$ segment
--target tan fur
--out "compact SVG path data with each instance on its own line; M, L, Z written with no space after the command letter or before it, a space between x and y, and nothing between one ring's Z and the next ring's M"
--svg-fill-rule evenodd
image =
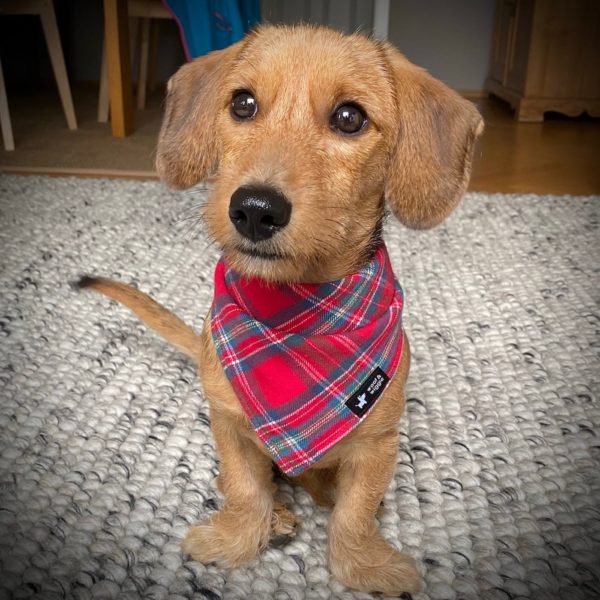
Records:
M207 178L213 185L203 215L210 235L219 243L230 265L245 274L279 282L318 282L338 279L358 269L370 258L387 202L398 219L414 228L430 227L443 220L459 201L468 183L474 142L484 129L480 116L471 104L404 58L394 47L356 35L347 36L326 28L300 27L261 27L237 45L196 60L180 69L169 83L166 114L158 145L157 167L161 177L174 187L185 188ZM150 325L189 354L198 358L203 387L210 404L212 428L221 464L219 487L225 498L224 508L190 530L182 547L197 560L235 566L254 559L273 533L291 532L296 520L274 497L272 462L265 448L252 430L217 358L210 333L210 315L199 338L174 316L170 321L141 293L104 281L94 288L129 305ZM395 594L420 590L420 576L411 558L395 550L379 533L374 517L394 472L398 445L397 424L404 408L403 389L409 371L410 353L407 339L399 370L366 420L296 481L306 487L318 503L333 507L329 527L329 562L333 575L352 588ZM248 241L240 237L227 216L230 197L239 186L265 183L281 190L292 204L292 217L288 226L262 245L284 256L277 260L265 260L239 251ZM329 128L330 114L339 103L356 102L368 113L369 125L356 136L345 137ZM258 114L250 121L234 121L229 108L233 94L240 89L252 91L258 101Z

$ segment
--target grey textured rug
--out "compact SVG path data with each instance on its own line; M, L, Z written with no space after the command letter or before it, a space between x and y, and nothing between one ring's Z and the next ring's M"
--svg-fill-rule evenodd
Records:
M294 540L269 548L254 565L230 571L187 561L178 544L190 524L216 509L221 501L211 482L218 471L205 404L191 363L148 331L127 310L91 293L75 293L67 284L82 273L102 274L134 282L198 328L211 300L211 275L218 251L199 235L188 238L177 223L199 199L167 192L159 183L5 177L0 179L0 430L0 532L2 597L276 599L369 598L329 580L325 557L327 510L315 508L306 492L282 484L280 494L302 521ZM411 232L390 222L386 233L392 260L406 293L405 320L414 354L397 471L378 518L385 537L417 559L428 586L420 599L580 599L600 597L600 387L599 232L600 198L471 195L445 225L429 232Z

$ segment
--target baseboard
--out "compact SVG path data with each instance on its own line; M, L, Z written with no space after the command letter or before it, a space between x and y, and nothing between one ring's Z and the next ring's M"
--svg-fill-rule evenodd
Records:
M86 178L106 178L125 179L148 180L157 180L158 178L156 171L138 171L128 170L106 169L57 167L34 167L6 166L0 165L0 173L23 175L44 175L56 177L71 176Z

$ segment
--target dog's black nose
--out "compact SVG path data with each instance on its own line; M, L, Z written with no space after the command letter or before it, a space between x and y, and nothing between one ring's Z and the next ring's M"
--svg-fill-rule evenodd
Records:
M264 186L242 186L232 194L229 209L229 217L239 233L254 242L268 239L288 224L291 216L291 204L281 192L273 188Z

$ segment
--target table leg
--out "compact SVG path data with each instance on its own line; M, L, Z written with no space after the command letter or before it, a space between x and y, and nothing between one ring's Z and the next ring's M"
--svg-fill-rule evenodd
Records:
M131 62L129 45L129 24L127 4L127 0L104 0L105 34L105 44L108 67L112 134L116 137L125 137L134 132L132 83L131 78Z

